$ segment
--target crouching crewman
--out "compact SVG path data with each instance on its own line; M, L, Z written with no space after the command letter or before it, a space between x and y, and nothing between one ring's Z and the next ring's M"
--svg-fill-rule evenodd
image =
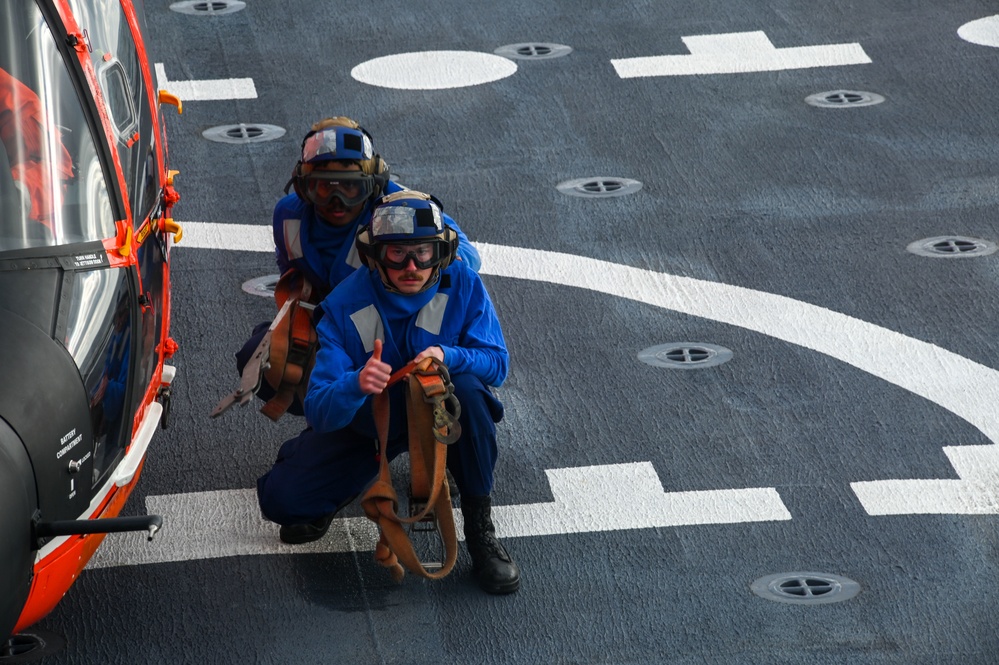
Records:
M309 542L324 536L335 513L362 492L378 474L372 396L385 390L392 371L432 355L447 366L460 407L461 437L448 447L447 466L460 493L466 543L480 588L492 594L512 593L519 588L519 569L496 536L489 509L497 456L496 425L503 417L503 406L490 389L505 381L509 364L508 351L493 304L479 276L462 261L455 261L459 235L444 222L439 202L424 193L406 190L380 198L368 226L360 228L355 245L368 269L360 269L341 282L321 304L322 316L317 327L320 345L304 405L308 428L282 446L273 468L258 481L258 497L264 517L281 524L284 542ZM388 445L390 459L408 449L404 382L388 389L391 406ZM382 342L381 360L374 356L375 340Z

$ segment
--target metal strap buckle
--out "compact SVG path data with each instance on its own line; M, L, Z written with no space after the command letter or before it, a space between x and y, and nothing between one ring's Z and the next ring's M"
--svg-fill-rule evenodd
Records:
M420 520L409 525L410 534L436 534L435 540L437 545L436 560L424 561L422 556L418 555L422 566L428 571L439 570L443 568L443 563L446 558L446 546L440 533L435 512L431 510ZM427 506L426 502L422 502L409 497L409 516L413 517L421 513Z

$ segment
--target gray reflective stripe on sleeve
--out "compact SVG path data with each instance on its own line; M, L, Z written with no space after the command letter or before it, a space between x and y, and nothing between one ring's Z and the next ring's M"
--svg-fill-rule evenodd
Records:
M350 249L346 258L345 262L350 266L355 269L361 267L362 263L360 259L356 244L355 243L351 243Z
M371 353L374 349L374 341L377 339L384 341L384 330L381 318L377 309L374 305L370 305L350 315L352 321L364 346L365 351Z
M283 223L283 227L286 253L289 259L300 259L305 256L302 250L300 230L301 231L301 219L286 219Z
M416 326L436 335L440 333L444 315L448 300L448 294L438 293L419 311L416 322Z

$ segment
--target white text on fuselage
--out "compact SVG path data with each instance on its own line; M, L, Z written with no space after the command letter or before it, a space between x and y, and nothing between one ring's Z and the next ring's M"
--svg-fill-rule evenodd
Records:
M82 434L80 434L75 436L69 443L64 445L57 453L56 458L60 459L73 448L82 440ZM59 441L63 444L76 433L75 427Z

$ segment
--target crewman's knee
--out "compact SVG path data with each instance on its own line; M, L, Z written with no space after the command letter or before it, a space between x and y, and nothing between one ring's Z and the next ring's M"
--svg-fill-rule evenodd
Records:
M259 505L264 518L282 525L301 523L322 515L321 511L314 511L303 498L303 492L308 480L302 470L304 466L296 457L301 449L314 434L311 430L306 430L298 436L285 442L280 449L277 459L269 471L257 480L257 495Z
M504 414L504 408L502 404L489 387L484 384L479 378L471 374L453 374L450 379L454 388L454 393L461 407L463 427L465 422L478 428L483 427L487 430L495 430L493 423L499 423Z
M257 494L259 506L262 514L266 519L282 525L299 523L305 521L298 516L301 507L295 497L289 492L286 484L281 483L279 478L273 477L273 469L257 480Z

